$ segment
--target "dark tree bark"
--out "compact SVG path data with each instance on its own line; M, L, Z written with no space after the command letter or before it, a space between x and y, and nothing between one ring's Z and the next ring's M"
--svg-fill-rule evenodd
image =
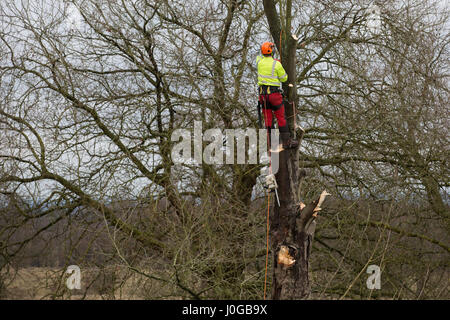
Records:
M316 223L315 218L327 193L323 192L319 199L306 206L300 203L298 196L300 181L306 174L299 169L299 154L298 149L290 149L279 152L279 169L275 176L277 181L280 206L275 202L270 221L270 234L273 257L273 268L272 299L305 299L309 297L310 291L310 285L308 273L311 248ZM298 100L295 83L296 75L296 57L297 37L290 34L291 26L291 9L292 1L286 0L285 21L281 22L273 0L264 0L264 9L268 22L271 34L281 55L282 64L288 74L288 81L282 86L285 93L285 109L291 135L301 140L302 130L296 130L294 110Z

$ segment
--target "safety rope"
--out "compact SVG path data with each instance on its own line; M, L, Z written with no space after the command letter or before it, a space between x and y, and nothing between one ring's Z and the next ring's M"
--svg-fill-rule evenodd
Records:
M266 259L265 270L264 291L264 300L266 300L266 296L267 276L268 267L269 247L269 233L270 225L269 227L270 213L270 194L268 191L267 196L268 201L267 204L267 208L266 229ZM272 173L271 162L270 146L269 133L267 129L268 142L269 162L269 170L270 174ZM282 41L282 30L280 30L280 39L279 43L280 53L280 63L282 63L282 45L281 47ZM264 103L266 107L266 102L264 98ZM264 120L265 122L265 117Z
M264 288L264 292L263 299L266 300L267 275L268 271L269 246L269 226L270 204L270 194L271 193L267 192L267 211L266 232L266 256L265 271ZM270 145L270 141L269 130L267 129L267 150L269 158L269 174L272 174L271 159ZM264 106L264 110L266 110L267 104L266 105L267 96L263 94ZM263 110L263 116L264 122L265 127L267 128L266 118L265 114Z
M296 102L292 101L292 105L293 115L289 117L286 118L288 119L294 116L294 131L295 131L297 126L296 119L296 114L295 103ZM279 47L280 49L280 63L282 63L282 30L281 28L280 33Z
M270 227L269 223L270 219L270 194L271 193L267 192L267 207L266 230L266 258L265 269L264 288L264 292L263 299L266 300L267 277L268 269L269 247L269 233ZM269 163L269 174L272 174L271 160L270 143L269 131L267 128L267 132ZM282 63L282 30L280 30L279 50L280 56L280 63ZM295 104L293 100L292 104L294 121L294 132L296 128L296 119ZM264 109L266 109L266 100L267 98L265 94L263 98L264 102ZM265 114L263 113L264 123L266 127L267 127Z
M264 290L264 300L266 300L266 296L267 276L268 267L269 247L269 222L270 202L270 195L271 194L267 193L268 204L267 205L267 213L266 232L266 256L265 271Z
M280 63L282 63L282 45L281 47L282 43L282 28L280 31L279 50L280 48Z

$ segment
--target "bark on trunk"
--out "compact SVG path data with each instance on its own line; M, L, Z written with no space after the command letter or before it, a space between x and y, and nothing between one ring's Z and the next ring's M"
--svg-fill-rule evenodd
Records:
M309 267L309 261L316 224L315 218L327 194L325 190L318 199L306 206L300 203L297 194L300 180L304 177L304 172L299 171L298 160L298 150L285 150L280 153L279 157L280 165L276 177L279 188L280 206L275 203L270 221L270 235L273 257L272 299L307 299L310 294Z
M290 149L279 152L279 169L275 176L277 181L280 206L274 201L273 213L270 218L270 238L273 255L273 266L272 299L306 299L310 296L309 261L316 223L314 218L327 194L325 190L317 200L306 206L300 203L298 198L300 181L305 175L299 168L299 154L298 149ZM288 75L288 81L282 86L286 94L285 109L291 135L295 137L295 120L294 107L298 105L295 81L296 77L296 57L297 37L290 34L291 18L291 2L287 0L286 11L283 16L287 19L283 24L287 30L282 30L282 25L273 0L263 0L264 8L271 34L278 49L282 54L282 64Z

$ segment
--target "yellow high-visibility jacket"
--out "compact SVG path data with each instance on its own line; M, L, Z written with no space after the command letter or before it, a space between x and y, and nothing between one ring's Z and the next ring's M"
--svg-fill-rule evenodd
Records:
M264 85L273 86L281 86L281 82L287 82L288 76L280 62L274 59L270 56L263 56L261 55L256 58L256 62L258 71L258 85L260 86Z

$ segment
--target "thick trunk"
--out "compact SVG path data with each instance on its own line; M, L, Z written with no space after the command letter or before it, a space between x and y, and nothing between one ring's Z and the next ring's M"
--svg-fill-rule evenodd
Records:
M273 213L270 220L270 234L272 251L274 255L272 291L272 299L306 299L310 296L309 265L309 260L316 222L315 217L327 193L324 191L319 199L306 206L300 203L298 196L300 180L305 174L299 170L299 154L298 149L290 149L279 152L279 168L276 175L280 205L274 201ZM288 81L282 85L286 94L285 109L291 135L295 137L296 124L294 107L298 105L295 81L296 77L296 57L297 37L290 34L291 16L291 2L287 0L286 11L284 15L286 19L283 24L287 30L282 30L282 25L273 0L264 0L264 9L273 39L282 55L282 64L288 75Z
M276 177L279 188L280 206L275 203L270 223L270 234L272 250L274 254L273 263L272 299L307 299L310 293L309 268L309 260L315 228L315 214L320 208L321 204L327 193L322 193L321 197L307 206L300 205L297 193L300 180L305 174L299 171L298 160L298 150L286 150L281 152L279 157L280 165Z
M304 232L299 232L294 242L297 246L295 247L291 245L289 246L279 247L278 252L275 252L274 267L273 286L272 299L278 300L281 299L307 299L310 293L310 284L308 275L309 265L309 258L311 241L311 237ZM291 267L282 264L283 260L278 258L282 249L281 256L289 254L295 262L293 266ZM279 259L281 263L277 263Z
M445 204L442 198L439 185L435 179L428 173L421 179L427 193L428 200L434 212L445 217L449 215L448 212L448 208Z
M279 158L279 169L276 175L277 182L279 186L278 192L280 199L280 207L275 203L271 223L271 238L272 252L274 253L273 264L272 299L301 299L306 298L309 294L308 263L309 254L307 253L308 243L308 238L304 232L298 232L297 227L297 222L299 210L297 196L295 190L298 190L298 163L293 160L298 159L297 150L285 150L280 153Z

